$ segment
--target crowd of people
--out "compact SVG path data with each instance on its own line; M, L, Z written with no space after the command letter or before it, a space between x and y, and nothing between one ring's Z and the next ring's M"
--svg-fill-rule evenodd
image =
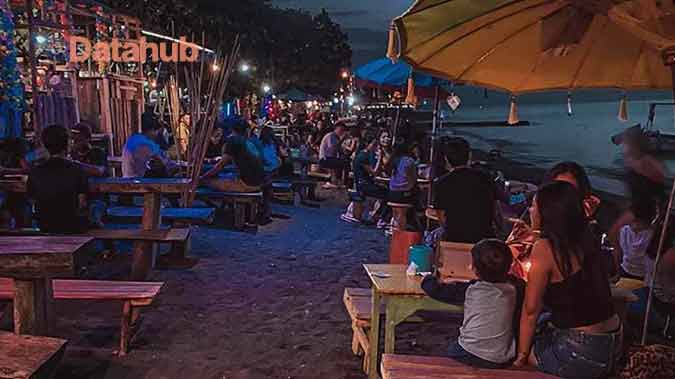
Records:
M665 173L661 163L649 154L641 135L626 135L623 142L630 206L605 234L595 218L601 202L594 193L584 167L574 162L563 162L552 168L534 196L515 195L501 175L473 162L470 144L460 137L443 137L434 142L432 158L422 142L408 136L393 136L391 120L370 117L346 120L320 116L293 120L286 139L279 139L269 125L252 123L239 119L219 121L208 140L205 168L199 178L200 185L222 192L264 192L264 204L259 216L261 225L271 220L272 180L320 170L331 174L323 187L327 190L348 189L353 201L375 200L371 213L357 217L352 203L341 219L348 222L380 226L393 233L399 230L427 230L426 242L433 247L440 241L475 244L472 253L476 281L446 283L434 273L423 280L422 288L432 297L442 301L464 304L465 316L459 337L449 348L449 356L471 365L494 368L531 364L546 372L568 378L600 378L613 372L622 353L627 326L613 307L610 283L620 277L639 279L654 287L656 311L671 315L675 309L675 229L672 222L660 238L666 212ZM42 130L41 141L46 153L30 152L23 140L4 141L0 171L4 175L28 175L27 194L8 193L3 201L3 224L19 228L33 225L28 199L35 201L35 223L46 233L78 233L92 227L101 227L107 199L88 193L88 178L111 175L105 151L92 145L92 127L82 122L71 130L55 124ZM166 126L152 114L143 114L141 132L130 137L123 148L121 172L123 177L171 177L180 171L176 159L189 154L189 129L180 131L170 144L164 137ZM521 217L504 217L504 204L525 203ZM653 270L660 240L665 242L658 270ZM190 116L180 119L188 125Z

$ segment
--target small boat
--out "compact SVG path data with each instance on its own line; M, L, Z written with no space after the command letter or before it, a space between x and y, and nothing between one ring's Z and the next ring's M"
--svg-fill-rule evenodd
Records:
M669 103L651 103L648 119L645 127L643 127L639 124L631 127L618 134L611 137L612 142L617 145L621 144L625 136L633 134L641 134L647 141L647 147L648 151L654 154L671 154L675 153L675 134L667 133L654 129L654 123L657 106L675 106L675 104Z

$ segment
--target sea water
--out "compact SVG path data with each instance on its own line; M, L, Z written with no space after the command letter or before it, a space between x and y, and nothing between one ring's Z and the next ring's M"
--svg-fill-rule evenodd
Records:
M625 194L622 178L624 172L621 147L613 144L610 137L635 124L647 122L650 102L673 102L669 92L657 92L633 94L628 95L628 122L618 121L620 95L613 92L597 92L572 98L572 114L568 115L567 94L530 95L518 104L519 119L530 122L532 126L480 128L452 128L456 135L465 137L474 147L483 150L499 149L505 158L526 164L548 169L558 162L569 160L578 162L586 168L595 189L621 195ZM445 120L452 122L485 121L503 121L509 117L509 97L491 94L487 99L467 94L460 110L452 113L447 108L442 111ZM675 134L674 109L669 106L658 106L656 112L654 128L670 134ZM667 167L670 181L675 173L675 154L660 157Z

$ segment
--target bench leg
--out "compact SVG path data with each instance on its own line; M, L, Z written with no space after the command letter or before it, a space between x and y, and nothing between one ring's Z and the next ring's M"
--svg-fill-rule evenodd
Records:
M358 339L357 331L356 330L357 326L353 325L352 327L353 331L352 344L352 351L354 355L359 356L364 352L361 348L360 343Z
M132 333L131 329L133 308L132 310L131 302L125 301L123 305L123 308L121 324L120 344L119 355L124 357L128 352Z
M260 209L260 205L258 201L254 201L250 203L249 212L250 210L249 218L247 222L253 225L257 225L259 224L260 214L259 215Z
M234 201L233 206L233 214L234 219L233 224L234 228L240 230L244 228L246 221L246 204L238 201Z

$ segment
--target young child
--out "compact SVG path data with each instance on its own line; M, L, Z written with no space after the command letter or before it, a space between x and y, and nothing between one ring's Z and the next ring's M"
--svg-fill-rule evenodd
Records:
M614 252L616 256L615 259L619 264L619 269L622 277L642 280L645 276L646 252L651 242L654 231L652 225L652 221L656 218L658 203L649 199L640 199L636 198L631 205L631 211L634 217L632 222L622 227L619 232L618 244L615 248Z
M427 276L422 283L422 287L429 296L437 300L453 304L464 303L464 319L458 340L452 343L449 348L449 357L468 365L481 368L497 369L509 367L516 354L516 328L520 319L519 314L523 300L525 283L521 280L509 275L509 270L513 260L511 252L504 242L494 239L486 239L475 245L471 252L473 269L479 279L468 282L443 283L436 276Z

